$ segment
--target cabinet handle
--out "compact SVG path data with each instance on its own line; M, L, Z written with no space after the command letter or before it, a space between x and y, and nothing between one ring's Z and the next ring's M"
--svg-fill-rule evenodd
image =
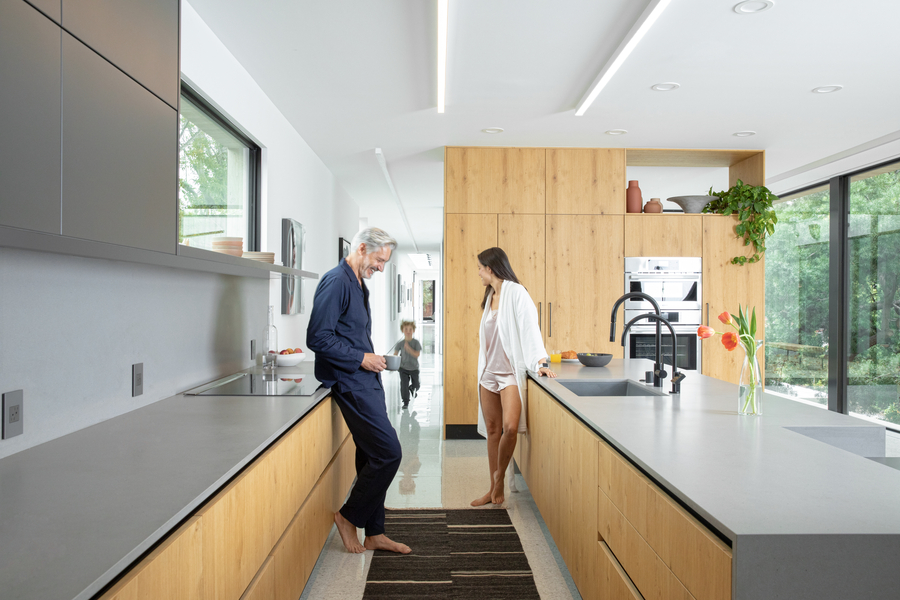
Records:
M552 303L548 302L548 337L552 337Z
M706 303L706 325L709 326L709 303Z
M542 329L542 303L540 302L538 303L539 321L539 329Z

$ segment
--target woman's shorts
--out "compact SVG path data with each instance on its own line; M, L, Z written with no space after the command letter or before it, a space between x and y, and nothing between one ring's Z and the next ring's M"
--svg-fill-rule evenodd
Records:
M480 384L482 386L487 390L494 393L498 393L503 389L510 386L517 386L518 383L514 374L497 374L485 371L482 376Z

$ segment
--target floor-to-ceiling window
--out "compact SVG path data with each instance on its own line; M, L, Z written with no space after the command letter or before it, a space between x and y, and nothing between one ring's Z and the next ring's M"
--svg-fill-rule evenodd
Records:
M825 406L828 398L829 238L829 188L824 186L781 198L774 206L778 219L776 230L766 241L766 336L765 357L766 389Z

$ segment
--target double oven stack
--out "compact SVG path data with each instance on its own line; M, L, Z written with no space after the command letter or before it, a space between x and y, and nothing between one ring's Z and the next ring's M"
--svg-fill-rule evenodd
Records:
M700 341L696 330L701 324L702 263L700 257L625 257L625 292L642 292L654 298L659 306L661 315L671 323L676 333L677 343L677 368L700 371ZM625 336L625 357L655 359L656 324L646 319L633 325ZM626 323L636 316L655 311L649 301L638 299L629 299L624 302L624 315ZM661 354L663 364L673 365L671 336L663 325Z

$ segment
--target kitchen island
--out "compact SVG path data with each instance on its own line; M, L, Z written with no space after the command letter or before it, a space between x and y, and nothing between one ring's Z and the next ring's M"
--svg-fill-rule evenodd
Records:
M236 600L261 577L274 580L296 599L332 526L329 510L337 497L342 501L352 483L354 446L339 412L324 387L310 396L187 396L179 394L0 460L0 598L22 600L113 598L213 597ZM277 369L280 376L313 378L313 363ZM280 558L290 563L290 569L278 572Z
M617 359L602 369L569 364L554 365L560 379L533 378L529 381L528 434L521 435L516 459L584 597L615 597L615 583L626 597L636 590L645 596L749 600L781 598L895 598L900 588L900 574L894 565L900 556L900 472L866 457L884 456L884 428L879 425L766 393L761 418L737 415L737 386L689 371L680 395L599 397L579 396L565 386L568 380L615 379L642 380L650 361ZM598 581L597 559L611 560L608 570L616 581ZM681 538L694 540L679 548Z

